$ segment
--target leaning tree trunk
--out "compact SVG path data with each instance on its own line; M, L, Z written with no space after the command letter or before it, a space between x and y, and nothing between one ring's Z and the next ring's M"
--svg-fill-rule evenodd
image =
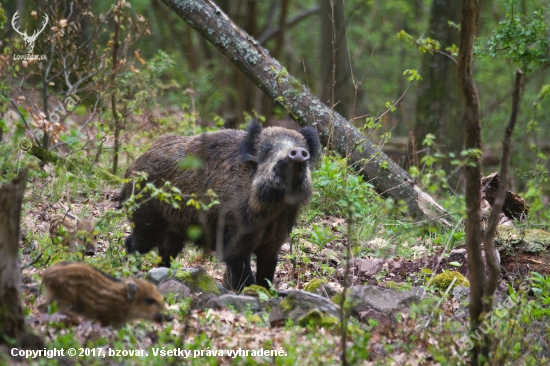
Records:
M340 115L322 103L305 87L289 74L283 66L269 55L267 51L260 46L258 42L236 26L211 0L162 0L166 5L216 47L220 52L226 56L265 93L275 102L280 103L302 125L316 126L323 144L327 144L329 140L336 151L349 159L350 163L373 184L378 192L385 195L406 203L412 216L421 219L431 219L448 226L450 219L446 211L429 196L420 190L409 175L383 153L380 148L372 143L357 129Z
M26 348L42 348L42 340L26 328L24 320L24 314L20 292L21 282L21 272L19 254L20 222L20 217L27 172L24 170L10 183L0 186L0 343L5 342L7 336Z

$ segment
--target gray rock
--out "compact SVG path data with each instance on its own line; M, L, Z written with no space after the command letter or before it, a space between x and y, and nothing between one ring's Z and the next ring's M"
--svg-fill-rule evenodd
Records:
M232 292L226 289L221 283L217 283L218 291L218 292L220 295L231 294Z
M175 280L171 279L164 282L158 287L159 292L164 296L166 296L172 293L179 299L184 299L189 297L191 291L188 287Z
M461 286L462 285L458 285L453 288L452 293L453 296L460 304L465 305L466 301L468 301L469 297L470 290L469 287Z
M366 276L371 276L379 272L381 268L382 264L382 260L378 259L360 258L354 261L354 266L357 267L358 272Z
M339 308L327 299L319 295L303 291L294 290L292 291L279 292L279 295L285 298L272 299L266 305L271 308L269 316L269 321L272 326L284 325L286 319L291 319L296 323L298 323L313 311L324 316L330 316L338 318L339 314Z
M322 283L313 293L329 299L333 297L333 296L337 294L337 291L335 290L329 285L325 283Z
M253 311L256 312L260 311L260 306L257 298L250 296L245 296L230 294L224 294L226 295L219 296L218 299L219 302L226 306L231 305L237 312L242 312L248 309L248 308Z
M160 284L168 279L170 273L170 269L165 267L159 267L151 269L148 273L147 272L146 279L156 285Z
M358 285L351 288L347 297L350 305L351 314L362 320L373 318L377 318L380 316L391 318L396 312L407 312L411 304L419 302L425 293L423 290L416 288L409 291L400 291L376 286L364 285Z
M224 306L219 300L218 296L211 293L204 293L204 292L197 295L193 294L191 295L192 299L191 306L192 309L204 310L206 308L210 308L216 310L221 310Z
M325 248L320 253L321 258L331 262L333 262L338 265L341 261L342 254L331 249Z
M512 248L516 250L520 250L526 253L531 253L536 254L546 252L550 247L550 232L539 229L529 229L521 230L504 226L498 226L494 241L495 246L503 248L499 249L508 249Z
M452 255L460 255L464 257L466 257L467 253L467 250L464 248L460 248L456 249L452 249L449 254Z
M388 266L390 270L396 270L401 268L402 267L402 263L401 260L398 259L398 260L391 258L390 258L385 261L385 262Z

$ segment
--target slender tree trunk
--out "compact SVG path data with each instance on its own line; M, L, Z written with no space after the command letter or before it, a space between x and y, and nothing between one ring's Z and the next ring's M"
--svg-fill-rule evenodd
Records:
M199 61L201 59L198 55L198 53L192 38L193 31L190 27L186 27L185 34L187 49L184 53L185 53L191 72L197 72L200 66Z
M49 122L49 112L47 84L47 74L44 70L44 73L42 79L42 92L43 106L44 114L48 120ZM48 150L50 145L50 141L48 132L44 130L44 133L42 143L42 148Z
M279 31L276 37L276 43L275 47L273 51L273 57L277 59L280 58L281 52L283 46L286 30L286 19L288 14L289 0L282 0L280 13L279 24Z
M321 64L320 77L320 96L321 101L331 107L340 114L346 118L351 118L355 90L353 84L352 80L346 33L345 8L343 0L319 0L320 10L320 55Z
M15 339L18 344L34 349L43 347L43 341L25 326L23 307L21 297L21 273L19 253L20 225L21 210L26 181L27 171L23 170L12 182L0 186L0 304L0 335L0 344L5 342L4 336Z
M228 71L222 82L227 88L235 93L228 93L224 106L225 117L228 121L228 127L237 128L239 124L244 123L244 112L250 112L256 106L254 105L258 91L251 81L243 77L239 70L231 65L231 62L225 62ZM236 25L246 31L253 37L257 31L256 0L219 0L218 3L220 8L233 19Z
M464 128L462 124L461 96L456 71L456 63L451 58L440 53L426 54L422 56L421 74L423 78L420 84L416 108L414 132L415 142L415 151L421 151L422 143L428 133L436 135L436 145L442 153L454 153L458 158L463 148L464 140ZM449 21L460 23L460 17L461 1L433 0L430 16L429 32L427 36L440 42L442 48L441 51L445 52L445 48L457 44L459 39L459 33L457 29L449 25ZM455 167L449 164L445 164L444 168L448 172Z
M288 11L289 5L290 0L282 0L279 18L279 30L276 36L275 42L275 46L272 52L273 57L276 59L281 59L281 55L283 48L284 41L286 36L287 22ZM260 113L265 116L268 121L270 120L273 113L273 103L269 97L262 92L260 104Z
M117 2L117 7L115 11L115 31L113 39L112 64L111 84L113 89L111 95L111 105L114 124L114 152L112 170L113 175L117 174L119 152L120 146L120 138L119 140L121 126L120 125L120 117L117 110L117 89L116 82L118 67L119 38L120 30L121 16L119 7L121 6L120 2Z
M516 73L516 77L513 94L512 109L509 122L506 128L504 137L498 188L492 209L489 223L483 241L488 265L490 269L490 275L485 288L485 296L491 298L484 302L485 307L484 311L488 313L492 310L492 299L497 283L500 272L500 267L495 255L493 244L493 239L499 220L499 216L502 210L504 204L507 191L506 183L508 179L508 173L510 162L510 154L511 136L515 126L519 112L522 91L523 75L522 71L518 69Z
M481 154L467 157L472 164L467 164L465 168L466 182L466 208L467 212L466 225L466 241L470 279L470 321L471 331L476 331L480 324L483 308L483 301L485 281L485 267L481 253L481 224L480 215L481 193ZM464 103L464 115L463 119L465 134L465 149L477 149L481 152L481 132L479 99L472 73L473 52L474 40L478 18L478 0L463 0L460 45L457 72ZM474 344L471 357L472 365L478 365L484 341Z
M415 186L411 176L381 152L380 148L368 140L363 134L340 115L332 111L294 78L251 37L233 23L212 1L202 0L161 0L171 9L217 48L220 52L226 56L256 85L273 100L283 105L292 116L302 125L311 125L317 127L322 143L327 144L331 121L334 121L334 148L341 155L347 157L356 170L375 186L376 190L382 194L393 198L397 202L401 201L408 206L410 215L419 219L432 220L447 226L451 220L447 212L428 195Z

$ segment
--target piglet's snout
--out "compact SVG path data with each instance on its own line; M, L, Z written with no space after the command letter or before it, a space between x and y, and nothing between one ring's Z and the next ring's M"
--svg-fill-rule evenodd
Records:
M310 159L310 155L308 151L305 149L300 147L296 147L296 148L291 149L288 154L288 157L293 161L302 163L307 161Z

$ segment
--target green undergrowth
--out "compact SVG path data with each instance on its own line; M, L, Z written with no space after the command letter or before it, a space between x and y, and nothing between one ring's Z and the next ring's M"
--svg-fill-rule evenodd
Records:
M371 255L385 257L394 256L408 258L416 256L415 251L419 245L426 247L429 253L435 253L439 248L447 247L451 249L464 243L464 233L462 227L447 228L423 222L416 222L407 217L407 207L401 202L396 202L390 198L382 198L375 190L373 185L348 167L344 159L329 154L323 156L312 176L315 188L311 203L302 216L302 223L293 233L315 244L322 250L330 242L337 242L347 241L348 233L353 244L353 255L364 256ZM458 212L462 201L451 195L443 204L452 212Z
M84 261L116 277L142 276L160 261L155 250L145 255L126 256L123 242L130 229L125 210L115 209L108 198L121 187L107 183L84 167L70 169L65 165L54 165L42 169L35 158L20 149L17 144L24 136L13 134L10 140L0 145L0 184L13 178L22 167L28 166L30 170L23 210L25 237L23 250L36 246L30 253L33 268L40 270L62 261ZM432 254L464 244L464 232L460 223L451 228L442 228L408 220L404 204L380 197L372 185L347 167L344 159L324 154L312 174L314 190L310 205L306 208L291 236L298 253L293 257L281 256L283 261L294 260L298 266L305 265L312 278L318 278L305 288L312 291L323 282L339 282L337 271L344 263L318 260L320 252L326 249L322 257L342 254L348 241L353 244L352 255L359 257L395 257L413 259L420 255ZM47 323L47 348L74 348L135 350L142 349L148 354L142 357L114 356L109 359L115 364L160 365L178 361L193 365L220 364L220 357L211 355L184 359L169 355L162 357L155 356L152 349L168 351L177 348L194 351L225 350L212 335L222 329L236 329L235 333L222 335L228 339L275 332L261 344L264 349L282 350L284 355L274 357L239 355L225 359L229 363L246 365L267 362L278 365L293 365L315 359L331 365L339 362L338 346L340 341L339 319L326 319L313 312L300 324L287 323L283 329L270 329L268 313L258 314L246 313L242 321L216 318L211 312L193 313L188 305L168 295L166 303L179 322L158 327L152 324L141 322L124 326L113 337L82 340L77 337L74 330L60 322ZM493 332L499 337L493 352L497 360L506 361L524 359L526 364L535 364L526 347L533 343L529 329L550 322L550 281L547 276L533 274L530 280L531 292L510 289L510 298L515 299L511 309L494 311L498 319ZM443 364L447 360L460 364L459 356L467 351L467 322L447 319L437 296L435 303L430 298L413 307L412 320L420 326L420 331L398 333L397 338L377 337L384 354L390 355L394 350L409 350L416 347L419 337L427 344L430 355ZM79 252L69 252L49 238L47 219L37 219L39 204L47 214L62 213L52 211L52 205L58 203L57 211L67 210L82 217L95 217L95 231L102 244L101 251L91 259ZM350 346L348 354L351 363L361 363L372 351L370 340L373 327L351 321L348 334ZM122 152L124 166L146 149L149 144L139 144ZM457 195L441 200L446 209L454 213L461 213L462 198ZM80 364L90 365L103 364L103 358L89 353L78 358ZM63 363L56 359L39 359L30 364L50 365ZM98 165L108 170L110 160L107 154L100 156ZM32 306L37 299L35 294L23 294L26 306ZM201 259L198 250L185 248L192 261ZM197 322L181 337L186 321L191 318ZM74 156L92 161L93 157L79 150ZM336 295L332 300L340 305L342 295ZM389 281L388 287L405 289ZM268 296L262 291L259 295L263 302ZM153 345L142 340L154 337ZM436 333L438 342L430 343ZM161 127L171 125L166 120ZM33 278L39 283L38 274ZM546 337L550 336L546 327Z

